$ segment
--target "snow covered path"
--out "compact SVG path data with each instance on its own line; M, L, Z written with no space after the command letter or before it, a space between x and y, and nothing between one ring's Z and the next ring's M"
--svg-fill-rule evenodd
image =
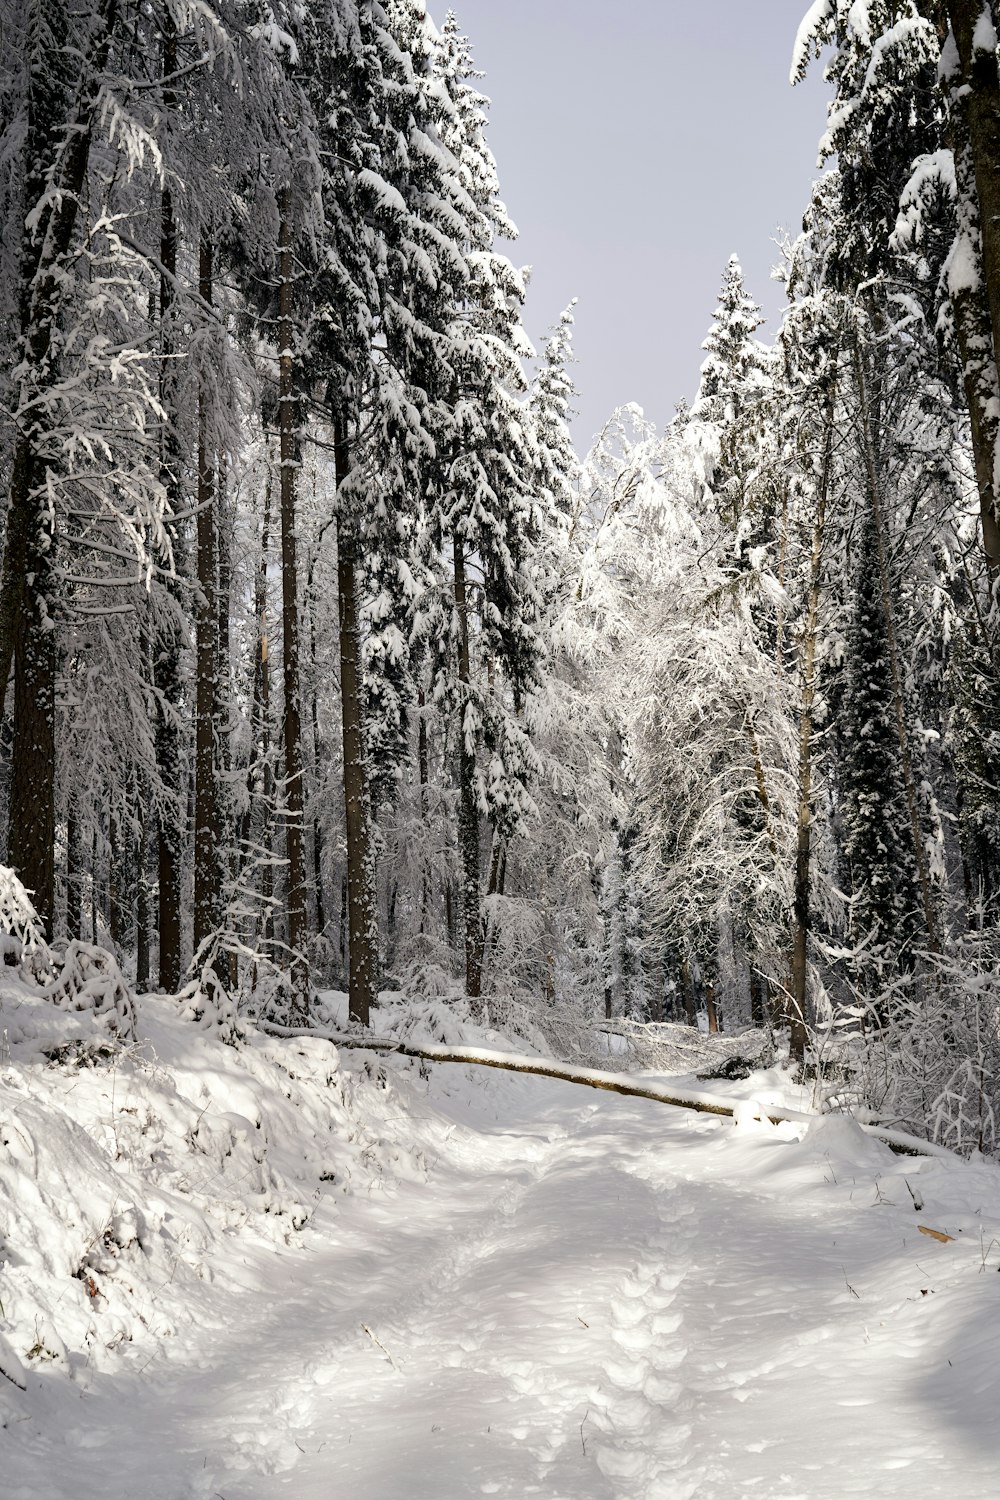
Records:
M87 1389L51 1380L44 1420L5 1462L5 1500L271 1500L452 1500L481 1495L581 1500L832 1500L865 1493L878 1500L1000 1495L1000 1447L995 1416L1000 1388L1000 1257L996 1169L899 1160L839 1119L822 1123L798 1143L794 1127L740 1126L536 1079L475 1080L457 1069L437 1070L429 1096L400 1088L399 1140L417 1130L428 1175L347 1198L332 1191L288 1253L235 1251L199 1293L198 1319L142 1372L94 1376ZM947 1245L920 1234L921 1223L955 1235Z

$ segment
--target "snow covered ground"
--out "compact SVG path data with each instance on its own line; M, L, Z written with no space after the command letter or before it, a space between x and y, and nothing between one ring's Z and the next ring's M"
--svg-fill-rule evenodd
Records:
M22 995L7 1003L0 1087L0 1348L3 1500L272 1500L455 1500L476 1495L582 1500L818 1500L1000 1496L1000 1168L895 1156L843 1118L780 1126L699 1116L539 1078L398 1062L370 1077L361 1054L337 1055L329 1044L251 1037L237 1049L177 1017L170 1001L142 1001L137 1046L96 1056L100 1019L40 1011ZM777 1072L724 1088L796 1102ZM54 1064L40 1050L93 1028L85 1065L75 1045Z

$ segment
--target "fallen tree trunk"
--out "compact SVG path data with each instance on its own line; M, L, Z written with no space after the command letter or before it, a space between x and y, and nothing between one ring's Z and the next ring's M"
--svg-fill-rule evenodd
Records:
M389 1038L340 1034L319 1029L286 1027L261 1021L258 1028L270 1035L286 1039L313 1038L326 1041L342 1049L366 1050L382 1054L392 1054L433 1062L477 1066L545 1077L719 1117L733 1118L743 1101L732 1101L720 1096L685 1090L675 1090L639 1081L634 1075L616 1074L588 1068L575 1068L542 1058L495 1052L478 1048L416 1045ZM949 1149L906 1133L858 1122L861 1130L899 1155L957 1159ZM823 1117L800 1111L760 1106L759 1118L772 1123L812 1123Z

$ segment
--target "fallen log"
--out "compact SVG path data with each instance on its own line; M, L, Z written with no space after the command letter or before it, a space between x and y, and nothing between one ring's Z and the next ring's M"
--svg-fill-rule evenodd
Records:
M635 1075L610 1073L595 1069L570 1067L544 1058L496 1052L478 1048L438 1046L431 1044L417 1046L401 1040L370 1035L341 1034L317 1028L294 1028L261 1021L257 1027L266 1034L284 1039L311 1038L326 1041L342 1049L364 1050L386 1055L396 1055L433 1062L485 1067L545 1077L723 1118L733 1118L740 1105L749 1103L700 1092L670 1089L638 1080ZM961 1159L946 1148L907 1133L858 1122L860 1129L899 1155L932 1157L953 1160ZM823 1117L818 1114L760 1105L758 1117L771 1123L812 1123Z

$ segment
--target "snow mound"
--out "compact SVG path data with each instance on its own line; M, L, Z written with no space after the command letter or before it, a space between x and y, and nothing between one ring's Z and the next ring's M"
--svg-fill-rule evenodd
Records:
M846 1115L831 1114L819 1117L807 1127L798 1150L800 1158L811 1160L823 1160L855 1170L862 1166L876 1169L893 1165L894 1157L888 1146L866 1134L857 1121Z

